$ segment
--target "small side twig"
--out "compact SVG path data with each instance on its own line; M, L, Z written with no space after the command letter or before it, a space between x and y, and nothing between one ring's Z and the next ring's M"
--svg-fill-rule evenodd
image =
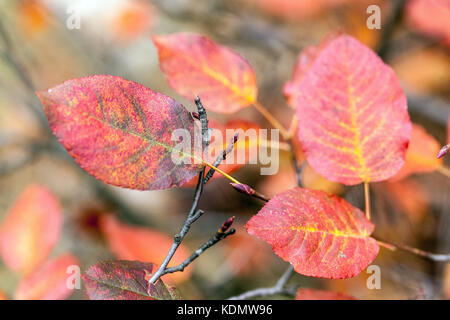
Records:
M408 252L418 255L432 261L439 262L446 262L450 261L450 254L438 254L425 251L417 248L411 247L407 245L396 243L389 243L379 240L377 240L378 244L392 251L395 251L399 249Z
M227 300L243 300L258 297L264 297L276 295L278 294L290 296L294 296L297 290L296 286L289 288L285 287L287 283L294 273L294 268L290 265L281 277L280 277L275 286L267 288L260 288L248 291L236 296L231 297Z
M230 225L234 219L234 216L226 221L218 231L207 241L201 246L185 260L180 264L174 267L164 269L164 274L172 273L182 271L205 251L214 245L218 242L226 238L226 237L235 233L235 229L227 230ZM227 223L229 224L227 228Z

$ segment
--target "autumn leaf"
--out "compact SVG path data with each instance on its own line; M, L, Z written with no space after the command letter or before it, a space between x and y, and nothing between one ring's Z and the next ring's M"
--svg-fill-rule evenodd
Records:
M299 289L297 292L295 299L298 300L356 300L355 298L341 293L339 293L328 291L312 289Z
M253 70L246 60L230 49L216 44L211 40L201 35L190 33L177 33L179 34L153 36L152 40L157 48L161 69L167 76L170 86L185 98L192 100L195 95L200 96L206 108L211 111L223 113L233 113L254 103L257 96L257 87L255 75Z
M21 194L9 210L5 219L0 229L0 250L4 263L12 270L27 274L33 271L46 260L60 236L62 221L62 216L59 202L49 190L42 186L36 185L29 185Z
M425 34L438 38L443 39L446 45L450 46L450 29L448 26L450 19L450 2L447 0L411 0L407 2L406 11L406 19L412 27Z
M167 287L161 279L149 287L148 282L150 276L157 266L151 263L144 263L136 261L102 261L90 267L82 276L87 293L91 300L152 300L159 299L168 300L179 299L178 295L172 287Z
M3 300L8 300L6 295L2 292L0 290L0 301Z
M308 162L315 171L332 181L350 185L372 181L382 181L394 175L403 166L406 149L408 145L411 129L405 96L392 69L381 61L374 52L350 36L343 35L327 40L319 46L312 60L308 64L305 72L300 72L300 79L293 78L287 86L287 92L296 108L299 137ZM311 53L307 52L306 62L311 60ZM302 53L298 60L302 60Z
M117 220L113 215L103 215L100 220L100 228L106 238L110 250L114 253L117 258L125 260L135 260L143 262L154 262L161 263L164 259L173 242L173 238L163 233L147 228L126 225ZM191 267L187 267L184 271L171 274L164 275L162 279L172 282L180 283L188 279L191 273ZM168 267L174 266L179 264L190 256L184 245L180 245Z
M171 154L178 142L172 140L172 133L178 129L185 129L190 134L192 150L194 150L194 125L192 117L184 107L171 98L151 90L137 83L119 77L107 75L98 75L67 81L46 91L38 92L51 128L58 139L78 164L90 174L103 182L117 186L141 190L157 190L183 185L198 173L200 166L191 162L184 164L185 158L192 158L193 154L181 154L181 164L176 164L172 159Z
M357 275L373 261L378 253L379 247L375 239L369 237L375 226L365 218L364 213L337 196L314 190L295 188L277 195L268 202L246 225L247 232L269 243L276 254L293 265L296 272L308 276L336 279L349 278Z
M14 296L18 300L62 300L67 298L72 293L73 288L69 287L70 277L75 276L68 272L70 266L79 266L79 262L77 258L71 254L64 254L47 262L37 270L21 280L19 283Z
M442 165L442 159L437 159L436 156L440 149L440 145L434 137L427 133L423 127L417 124L412 124L412 131L410 143L406 153L405 163L398 173L391 179L397 181L415 173L425 173L434 171Z

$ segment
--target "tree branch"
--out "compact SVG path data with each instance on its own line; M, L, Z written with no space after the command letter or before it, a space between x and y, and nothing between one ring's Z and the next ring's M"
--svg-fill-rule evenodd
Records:
M230 223L228 219L217 232L188 258L176 267L166 268L186 235L190 229L191 225L204 213L202 210L197 210L199 200L202 194L206 179L205 174L206 167L204 166L199 175L194 195L193 203L184 223L183 224L179 233L175 235L173 243L169 251L164 260L156 271L149 280L149 284L154 284L159 278L165 274L183 271L185 267L191 263L206 250L221 240L230 235L236 233L234 229L227 230L231 225L234 220L234 216ZM203 106L199 97L198 96L194 99L198 110L198 118L201 122L202 134L202 138L204 147L208 148L210 140L210 135L208 125L207 113ZM232 149L238 137L235 137L230 145L216 161L214 166L219 165L220 163ZM208 179L212 177L214 173L211 168L208 173L209 177Z
M290 265L281 277L280 277L275 286L267 288L260 288L248 291L237 296L231 297L227 300L243 300L258 297L262 297L271 296L279 294L290 296L295 296L297 288L296 286L290 288L286 288L287 283L294 273L294 269L292 265Z
M378 244L392 251L395 251L399 249L404 251L418 255L432 261L439 262L446 262L450 261L450 254L438 254L425 251L417 248L411 247L407 245L396 243L389 243L384 241L378 240L377 239Z

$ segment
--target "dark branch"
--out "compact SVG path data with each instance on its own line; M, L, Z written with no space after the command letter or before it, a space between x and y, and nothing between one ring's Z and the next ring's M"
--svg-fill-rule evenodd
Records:
M296 286L289 288L285 287L287 283L294 273L294 268L290 265L284 273L277 282L275 286L267 288L260 288L248 291L237 296L229 298L229 300L243 300L258 297L264 297L276 295L278 294L290 296L294 296L297 290Z
M189 257L180 264L177 266L169 268L166 268L161 276L168 273L172 273L182 271L205 251L209 248L216 244L218 242L226 238L226 237L235 233L235 229L230 229L229 231L223 232L219 232L219 231L214 235L198 249Z

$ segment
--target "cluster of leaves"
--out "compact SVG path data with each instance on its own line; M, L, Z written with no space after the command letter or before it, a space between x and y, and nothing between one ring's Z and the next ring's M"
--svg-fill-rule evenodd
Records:
M64 253L54 257L50 256L60 237L63 219L60 203L49 190L39 185L29 185L11 207L0 229L0 253L4 262L9 269L17 273L20 279L14 294L14 299L34 300L59 299L64 299L69 296L75 287L76 281L75 277L71 278L72 273L77 272L73 267L78 267L79 263L77 257L69 253Z
M284 87L287 104L295 110L297 130L285 130L258 102L256 76L250 64L235 52L198 34L184 33L152 37L157 48L161 67L171 87L189 100L198 94L208 110L220 113L232 113L253 105L280 131L296 153L302 154L311 168L328 180L347 185L365 184L393 179L400 180L413 173L433 171L441 167L441 160L435 159L439 146L420 126L411 124L408 116L406 98L393 71L371 50L350 36L342 35L327 38L319 46L306 48L299 56L292 78ZM46 91L38 92L50 126L57 138L79 165L96 178L111 185L140 190L158 190L189 184L202 170L207 161L176 164L171 160L171 153L177 142L170 139L174 130L183 128L193 136L197 122L183 106L173 99L129 80L109 75L97 75L67 81ZM291 264L298 273L309 276L336 279L353 277L366 268L378 254L379 244L371 235L374 229L368 215L337 196L304 188L298 187L275 195L246 225L248 233L269 243L276 254ZM124 299L137 298L178 298L161 280L153 284L147 282L156 265L137 262L110 262L97 263L83 276L90 298ZM134 231L121 226L113 218L104 222L111 245L122 259L141 259L125 247L138 234ZM212 127L248 128L254 125L237 120L224 126L214 123ZM186 153L181 156L191 160L200 156ZM225 170L230 173L239 167L231 166ZM164 257L152 256L157 264ZM311 292L302 292L298 296L310 296ZM224 149L221 144L212 148ZM148 246L141 250L153 250Z

